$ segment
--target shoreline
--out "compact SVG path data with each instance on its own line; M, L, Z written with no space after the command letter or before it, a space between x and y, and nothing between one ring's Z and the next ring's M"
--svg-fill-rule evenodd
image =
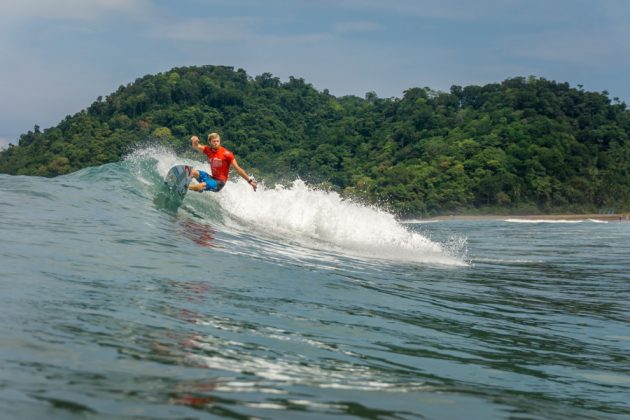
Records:
M458 215L438 216L417 220L434 221L444 221L448 220L469 221L498 220L504 220L508 219L519 220L533 220L560 221L564 220L571 221L589 220L589 219L609 222L613 221L630 223L630 213L623 213L619 214L555 214L551 215L547 214L537 215Z

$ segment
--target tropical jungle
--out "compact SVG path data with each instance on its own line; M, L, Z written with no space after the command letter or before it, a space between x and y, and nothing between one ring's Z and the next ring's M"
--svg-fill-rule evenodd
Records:
M52 177L115 161L141 147L154 146L170 148L182 156L204 158L190 149L190 135L197 134L204 140L210 131L221 132L223 145L234 152L241 166L249 169L268 186L300 178L313 186L333 190L346 197L387 208L401 217L475 213L529 213L625 211L630 210L630 113L625 103L605 92L591 92L563 83L532 76L516 77L483 86L452 86L448 93L425 87L410 87L401 97L381 98L372 91L363 96L334 96L327 90L319 91L301 78L291 77L285 82L267 72L252 78L241 68L209 66L175 68L163 73L144 76L104 97L98 97L89 107L44 130L37 126L20 136L18 143L0 152L0 173Z

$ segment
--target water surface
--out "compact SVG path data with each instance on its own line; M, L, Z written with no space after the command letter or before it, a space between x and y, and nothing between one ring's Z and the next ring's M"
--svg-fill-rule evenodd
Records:
M53 179L0 175L0 410L10 418L126 417L131 418L324 418L630 418L630 262L630 223L518 223L508 220L401 223L388 213L341 199L333 193L314 190L299 182L283 187L264 186L255 194L248 185L232 181L220 194L189 193L179 210L163 206L157 199L163 174L175 163L190 163L169 152L151 150L136 153L123 162L89 169Z

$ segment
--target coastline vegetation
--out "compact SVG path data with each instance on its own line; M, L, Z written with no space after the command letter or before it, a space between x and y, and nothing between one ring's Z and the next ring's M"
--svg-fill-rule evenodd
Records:
M225 146L234 151L240 162L263 179L277 183L299 178L365 202L383 204L403 218L444 214L518 213L594 213L607 210L630 211L630 112L624 103L604 92L599 93L536 77L517 77L484 86L452 86L448 93L417 87L406 90L402 98L380 98L371 91L362 98L354 96L335 97L326 90L320 92L302 79L291 77L286 83L268 73L250 78L244 70L224 66L178 67L167 72L144 76L60 122L57 126L41 130L38 126L19 137L19 142L0 152L0 173L51 177L118 160L139 144L161 144L187 154L190 149L189 138L193 133L205 137L209 131L221 131Z

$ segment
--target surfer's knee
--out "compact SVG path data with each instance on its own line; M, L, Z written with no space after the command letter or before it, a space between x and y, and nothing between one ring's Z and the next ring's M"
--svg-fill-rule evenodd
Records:
M197 191L201 191L205 190L206 183L199 183L194 185L189 185L189 190Z

